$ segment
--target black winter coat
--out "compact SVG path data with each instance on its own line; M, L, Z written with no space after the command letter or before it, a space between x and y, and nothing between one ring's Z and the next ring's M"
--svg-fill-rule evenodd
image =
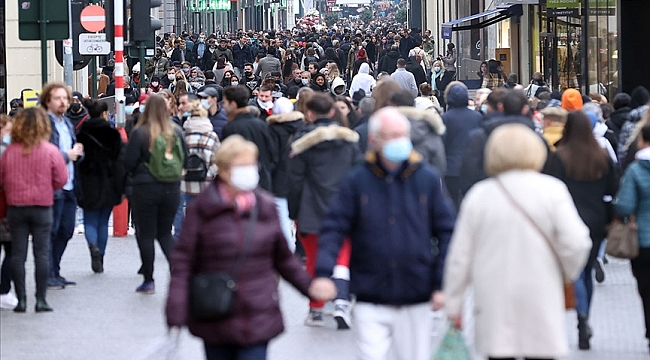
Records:
M303 127L303 131L291 145L291 153L288 164L289 174L289 192L288 199L290 218L297 221L298 231L302 233L315 234L319 233L321 222L325 216L329 207L331 198L338 190L339 182L356 164L360 163L363 159L358 146L359 135L355 131L338 125L332 119L321 119L308 126Z
M272 115L266 118L272 136L279 156L277 164L272 173L272 184L273 194L277 197L282 198L286 198L289 192L288 167L289 156L292 142L296 134L302 127L304 123L304 116L301 112L293 111L294 112L284 114Z
M109 122L100 118L89 118L80 126L76 141L83 143L85 155L78 165L78 172L79 180L82 190L82 195L78 200L79 206L86 210L97 210L102 208L115 206L121 202L124 191L125 171L122 165L118 160L123 148L121 136L118 131L111 127Z
M223 128L222 135L222 141L231 135L237 134L249 141L255 143L259 150L260 176L259 186L263 189L268 191L272 191L272 173L278 161L278 156L277 149L273 140L268 126L265 122L249 113L248 108L240 108L234 118Z
M394 51L390 50L380 59L379 68L379 72L386 71L389 75L396 71L397 65L397 61L400 57L400 53L398 51Z
M610 130L614 132L617 139L620 132L624 123L625 123L629 116L629 114L632 109L629 107L624 107L614 111L611 115L610 118L606 123ZM616 147L613 149L617 149Z
M414 56L408 58L406 66L406 70L414 75L416 83L418 87L423 83L428 83L427 77L421 65L417 61Z

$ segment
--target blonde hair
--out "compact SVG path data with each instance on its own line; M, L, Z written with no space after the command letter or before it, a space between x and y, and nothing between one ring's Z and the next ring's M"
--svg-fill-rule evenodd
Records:
M44 141L48 141L52 132L49 118L45 110L35 107L33 108L23 109L18 112L13 122L11 133L12 142L21 144L22 146L23 154L26 155L30 153L32 148Z
M208 111L201 105L201 101L197 99L197 100L192 101L190 104L190 110L191 116L197 116L202 118L206 118L208 115Z
M232 159L242 153L248 153L253 154L257 159L258 155L258 148L253 142L245 140L241 135L231 135L224 140L218 150L213 157L213 163L215 163L219 169L229 169Z
M533 130L522 124L508 124L500 126L494 130L488 139L485 152L485 169L488 175L493 176L512 170L531 170L540 171L545 163L547 156L547 151L542 139Z
M149 136L149 151L151 151L155 143L155 140L159 135L164 134L167 141L167 150L170 151L172 146L174 131L173 124L168 113L166 101L162 96L153 93L147 100L144 113L141 115L136 127L145 127Z

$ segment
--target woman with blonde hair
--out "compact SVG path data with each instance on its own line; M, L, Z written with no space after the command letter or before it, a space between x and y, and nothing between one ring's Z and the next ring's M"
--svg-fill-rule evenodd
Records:
M130 197L136 230L136 235L142 263L141 271L145 281L135 290L140 293L151 294L155 293L153 274L154 266L154 239L157 239L168 261L174 245L172 233L172 225L180 200L180 185L182 168L187 152L187 148L182 130L171 121L168 103L164 97L159 95L151 95L147 100L147 105L136 126L131 132L124 158L124 168L131 176L133 191ZM169 164L172 170L168 168L163 164Z
M268 343L283 331L283 323L277 291L278 274L284 278L305 296L312 280L289 249L281 228L273 196L258 187L258 149L255 144L238 135L232 135L225 139L215 157L219 171L216 178L202 194L188 208L183 230L172 257L172 271L166 308L167 325L172 328L187 326L192 334L203 339L206 359L266 359ZM200 318L202 314L191 309L190 284L196 275L216 272L225 272L234 278L237 288L232 311L225 317Z
M327 64L327 68L329 69L329 75L327 76L328 82L329 83L331 84L337 77L341 77L340 72L338 66L335 62L331 62Z
M31 234L35 264L36 296L35 312L53 311L46 301L46 294L50 260L50 235L53 219L52 208L55 190L63 188L68 178L67 168L59 148L49 142L52 131L50 121L45 111L40 108L31 108L18 111L11 132L11 143L3 154L0 163L0 187L4 192L8 206L7 217L13 248L11 261L16 292L19 304L14 308L14 312L26 312L27 296L25 281L25 264L28 248L29 238Z
M567 188L561 181L539 173L545 163L547 151L542 139L524 124L505 124L493 131L486 144L485 169L491 177L474 185L463 200L445 263L444 279L445 311L456 328L462 327L461 316L467 288L472 287L474 292L475 342L477 353L492 359L505 358L548 359L557 358L568 353L569 349L566 339L565 310L563 283L576 279L586 261L591 245L588 229L581 220Z

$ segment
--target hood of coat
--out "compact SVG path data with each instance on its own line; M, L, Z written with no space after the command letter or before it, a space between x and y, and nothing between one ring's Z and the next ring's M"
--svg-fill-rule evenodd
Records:
M407 68L409 65L414 66L420 66L420 64L417 60L415 56L409 56L407 60Z
M616 129L620 129L626 121L629 114L632 109L629 107L623 107L613 112L610 117L610 121L616 126Z
M336 77L332 82L330 89L330 92L334 95L339 95L334 92L334 91L337 87L342 86L346 89L346 85L345 81L341 78L340 77ZM345 93L345 90L342 92Z
M388 57L398 59L400 57L400 53L399 52L395 50L391 50L385 55Z
M429 134L434 133L438 135L442 135L446 132L446 128L442 119L439 114L433 110L423 110L412 107L398 107L399 112L403 115L408 118L411 123L411 137L414 144L419 142Z
M361 64L359 69L359 73L365 74L369 74L370 70L370 67L368 63L366 62L365 62Z
M628 122L629 121L633 123L636 123L642 119L649 107L648 105L644 105L630 111L628 118Z
M357 143L359 140L359 135L356 131L334 124L324 126L319 126L292 143L291 148L292 155L298 155L320 144L328 142L337 141L337 140L352 143Z
M592 131L595 137L599 138L600 137L604 137L607 132L609 128L605 124L600 122L596 122Z
M448 89L446 100L449 108L466 108L468 105L469 97L467 88L465 86L458 84L452 86Z
M276 114L268 116L266 120L269 125L276 124L291 122L300 120L304 120L304 113L297 111L292 111L292 112L281 114Z
M184 130L187 134L192 133L205 133L214 131L214 128L209 118L205 117L196 116L192 116L185 121L183 125Z
M634 109L647 104L650 100L650 93L645 87L641 86L637 86L637 87L633 89L632 93L630 95L631 99L630 106L633 110Z

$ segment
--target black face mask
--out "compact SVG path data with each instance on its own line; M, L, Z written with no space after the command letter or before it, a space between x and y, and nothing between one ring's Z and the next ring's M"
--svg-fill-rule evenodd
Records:
M246 77L250 77L254 74L250 71L246 71L244 72Z
M71 112L75 113L79 113L80 112L82 107L81 104L77 103L72 103L70 106L70 108Z

